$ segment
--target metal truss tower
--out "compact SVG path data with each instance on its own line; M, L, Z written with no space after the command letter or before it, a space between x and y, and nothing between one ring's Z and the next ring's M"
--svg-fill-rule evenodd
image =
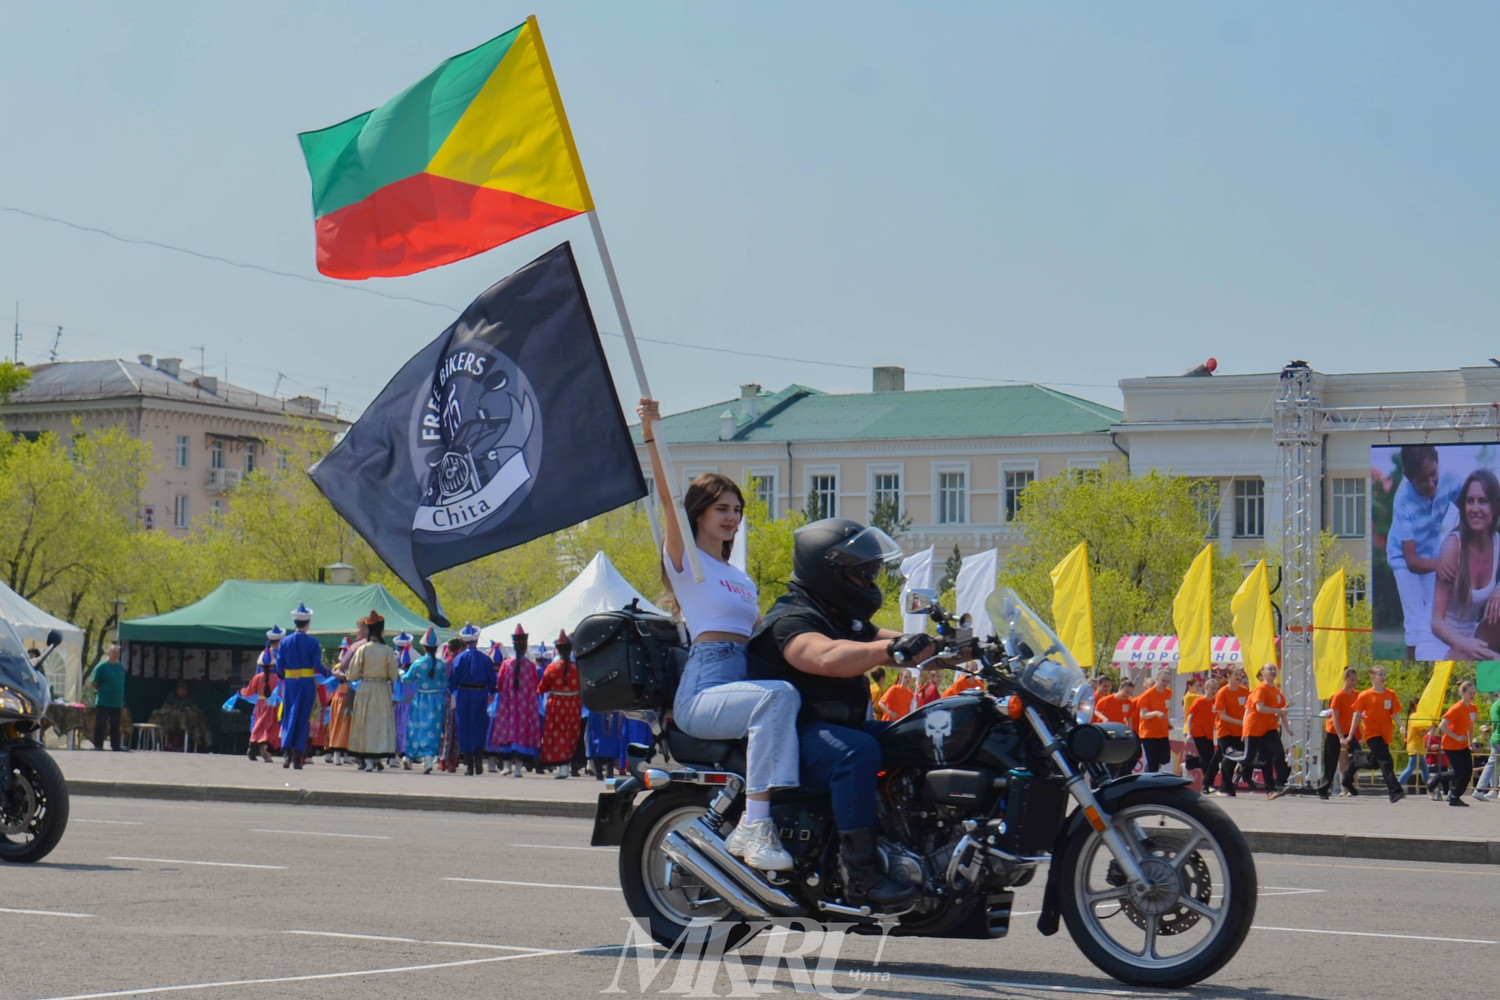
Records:
M1345 432L1410 433L1457 432L1460 442L1468 431L1486 432L1486 440L1500 430L1500 403L1322 408L1312 388L1314 371L1304 362L1294 360L1282 371L1278 398L1275 405L1273 437L1282 456L1283 498L1282 670L1293 730L1288 748L1302 748L1291 762L1294 782L1310 786L1321 776L1322 722L1313 664L1313 606L1316 594L1316 554L1323 481L1316 451L1324 434ZM1258 665L1245 664L1252 677Z

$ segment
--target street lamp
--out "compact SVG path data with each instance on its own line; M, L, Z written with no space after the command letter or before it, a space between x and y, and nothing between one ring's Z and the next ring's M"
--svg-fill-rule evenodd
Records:
M126 601L117 597L112 602L114 613L114 619L117 641L119 634L119 626L122 619L123 608L127 605Z

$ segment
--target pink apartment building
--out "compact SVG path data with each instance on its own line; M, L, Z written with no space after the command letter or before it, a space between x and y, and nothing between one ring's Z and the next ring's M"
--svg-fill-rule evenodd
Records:
M306 395L284 399L263 395L210 376L182 369L180 359L142 355L135 362L118 359L56 362L31 367L31 379L0 411L6 432L29 436L52 431L64 440L73 434L76 419L84 431L123 424L133 436L152 446L155 465L141 498L141 520L146 528L185 533L198 518L226 510L230 495L247 473L283 459L280 448L308 427L334 435L351 425L323 409L319 400Z

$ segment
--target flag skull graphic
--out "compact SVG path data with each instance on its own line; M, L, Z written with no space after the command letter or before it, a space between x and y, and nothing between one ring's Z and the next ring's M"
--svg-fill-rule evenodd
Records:
M431 389L413 423L413 445L419 469L426 468L426 485L412 524L415 530L447 533L476 528L515 509L529 492L541 450L542 431L534 392L524 372L515 363L490 345L470 340L453 348L442 358L432 379Z

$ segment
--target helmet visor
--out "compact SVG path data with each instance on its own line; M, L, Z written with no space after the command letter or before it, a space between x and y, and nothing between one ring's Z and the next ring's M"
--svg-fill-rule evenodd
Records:
M867 527L829 550L826 557L828 563L841 568L851 568L873 563L882 563L896 567L904 556L900 546L881 529L872 526Z

